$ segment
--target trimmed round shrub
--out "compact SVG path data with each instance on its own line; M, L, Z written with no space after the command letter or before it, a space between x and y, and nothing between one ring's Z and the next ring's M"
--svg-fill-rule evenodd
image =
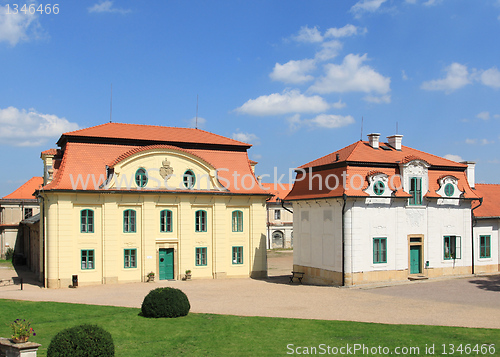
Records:
M60 331L50 342L47 353L47 357L106 357L115 355L113 339L110 333L96 325L84 324Z
M150 291L144 299L141 307L142 315L146 317L151 317L155 318L164 317L173 318L187 315L190 309L190 304L188 298L181 290L175 288L165 287L163 288L158 288Z

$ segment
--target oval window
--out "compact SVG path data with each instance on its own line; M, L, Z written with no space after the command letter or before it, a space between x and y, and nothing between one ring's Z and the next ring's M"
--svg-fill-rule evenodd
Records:
M385 190L385 186L383 182L381 181L377 181L376 183L375 181L374 187L373 189L376 195L381 195L383 194Z
M453 196L454 192L454 186L450 183L449 183L445 185L445 190L444 188L445 194L445 195L449 197L452 196Z
M146 172L147 171L143 168L140 168L136 171L135 176L135 181L138 187L144 187L147 185L148 179Z
M192 170L188 170L184 173L183 178L183 183L186 188L190 189L194 187L196 178L194 173Z

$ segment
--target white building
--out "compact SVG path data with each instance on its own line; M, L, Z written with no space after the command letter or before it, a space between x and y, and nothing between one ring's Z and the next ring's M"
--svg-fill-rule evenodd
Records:
M271 198L266 201L267 215L267 249L293 248L293 208L292 204L283 200L287 196L293 186L289 184L261 183L262 187L269 193L273 195Z
M472 274L472 267L481 272L495 272L499 270L498 237L492 234L490 240L491 256L485 259L476 253L486 245L472 230L471 205L477 207L479 196L474 189L474 163L458 163L401 145L402 135L388 136L388 143L379 142L380 134L369 134L369 141L360 141L302 166L297 171L296 183L286 199L293 202L294 216L294 271L303 271L305 282L332 285L354 285L374 282L419 279L448 275Z

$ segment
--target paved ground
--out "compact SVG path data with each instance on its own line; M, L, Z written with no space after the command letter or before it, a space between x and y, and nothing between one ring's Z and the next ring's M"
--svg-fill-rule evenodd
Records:
M134 307L140 307L143 298L151 289L161 286L169 286L182 289L189 297L192 307L191 312L197 312L251 316L264 316L376 322L395 324L416 324L500 328L500 275L431 281L415 282L385 287L365 289L352 289L294 284L288 284L288 276L292 267L291 250L279 253L271 253L268 260L270 278L266 280L238 279L180 281L164 281L152 283L139 283L82 287L75 289L44 289L29 283L24 285L24 291L19 290L19 285L0 286L0 298L40 301L52 301ZM0 268L0 280L14 275L18 272Z

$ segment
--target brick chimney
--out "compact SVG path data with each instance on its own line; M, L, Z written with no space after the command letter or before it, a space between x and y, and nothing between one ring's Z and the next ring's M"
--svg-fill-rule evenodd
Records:
M379 142L380 134L378 133L372 133L367 135L369 140L369 144L372 148L377 149L379 148Z
M402 140L403 135L393 135L388 137L387 136L388 143L391 147L397 150L401 150L401 146Z

